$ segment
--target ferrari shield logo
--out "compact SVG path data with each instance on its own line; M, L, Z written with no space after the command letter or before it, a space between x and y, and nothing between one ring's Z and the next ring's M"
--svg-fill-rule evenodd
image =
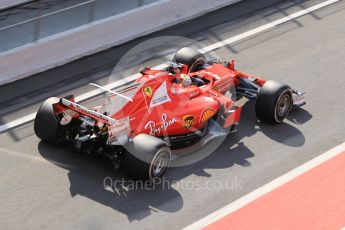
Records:
M152 88L149 86L147 86L143 88L143 90L146 95L146 96L151 97L153 93Z
M183 117L184 125L185 128L187 129L194 125L195 124L195 120L193 115L187 115Z

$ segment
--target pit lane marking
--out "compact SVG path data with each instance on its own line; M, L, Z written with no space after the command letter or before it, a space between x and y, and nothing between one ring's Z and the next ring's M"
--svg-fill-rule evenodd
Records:
M183 229L184 230L191 230L202 229L209 225L242 208L248 204L269 193L285 184L307 172L316 167L324 163L334 157L341 154L345 151L345 142L322 154L302 165L279 177L240 198L220 209L208 215Z

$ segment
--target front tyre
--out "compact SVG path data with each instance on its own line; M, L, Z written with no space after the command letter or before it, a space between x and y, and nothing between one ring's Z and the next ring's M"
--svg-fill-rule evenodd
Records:
M255 108L256 115L261 121L276 124L282 122L288 114L291 109L293 104L293 100L292 96L291 89L288 85L278 82L274 81L267 81L263 86L260 91L257 97Z

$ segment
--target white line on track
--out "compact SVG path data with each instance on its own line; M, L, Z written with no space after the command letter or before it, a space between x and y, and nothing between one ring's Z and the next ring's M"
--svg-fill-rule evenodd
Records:
M230 214L234 212L248 204L253 201L263 196L294 179L306 172L318 166L332 158L342 153L344 153L345 149L345 142L328 151L300 166L285 174L262 186L250 193L244 196L224 207L214 212L198 221L183 229L184 230L192 230L201 229Z
M43 158L42 157L34 156L31 155L27 153L13 150L5 148L1 148L0 146L0 151L1 155L2 155L6 154L12 157L18 157L24 159L26 161L30 161L42 163L49 164L49 162Z
M219 48L233 43L252 36L257 34L268 30L305 15L323 8L343 0L329 0L313 6L302 10L277 20L258 27L256 28L227 39L213 44L198 50L203 53L206 53ZM35 117L37 113L33 113L28 115L5 124L0 126L0 133L4 132L23 124L32 121ZM136 74L115 82L109 84L103 87L108 89L112 89L125 83L135 80L138 76L140 75ZM95 96L103 92L102 90L96 89L76 97L76 102L80 102L86 100ZM165 65L161 63L161 65L152 68L158 68Z

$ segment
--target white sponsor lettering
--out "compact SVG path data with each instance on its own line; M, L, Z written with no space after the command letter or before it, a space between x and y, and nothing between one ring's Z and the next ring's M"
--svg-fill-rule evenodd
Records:
M129 116L128 118L128 116L118 120L117 119L115 125L109 126L108 129L108 144L110 144L114 142L115 141L117 141L120 136L127 136L130 130Z
M115 124L116 121L110 117L106 116L95 111L90 110L85 107L78 104L70 101L63 98L61 100L62 104L68 107L70 107L70 109L74 109L82 113L87 116L94 117L94 118L107 121L110 124Z
M159 136L162 132L162 130L166 130L172 125L177 122L176 118L168 119L168 118L167 114L162 114L161 118L162 120L162 125L158 127L157 128L156 122L152 121L150 121L145 125L145 129L149 129L150 131L150 135Z

